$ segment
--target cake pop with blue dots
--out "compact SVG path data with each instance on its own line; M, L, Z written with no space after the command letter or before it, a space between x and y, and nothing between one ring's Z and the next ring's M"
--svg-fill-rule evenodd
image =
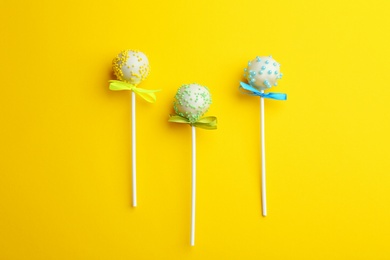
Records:
M248 62L248 66L244 70L244 76L247 80L249 84L240 81L240 89L242 93L254 96L260 96L260 123L261 155L261 174L262 212L263 216L267 216L266 189L266 178L265 157L265 153L264 114L264 100L265 98L277 100L287 100L287 95L283 93L275 93L269 92L265 93L264 91L269 89L273 86L277 86L277 80L282 78L283 75L280 71L280 64L273 59L272 56L264 57L257 56L256 58Z
M247 80L250 85L258 90L265 90L270 88L273 86L277 86L277 80L282 78L283 74L280 71L280 64L273 59L272 56L265 57L261 57L257 56L256 58L248 62L248 66L244 70L244 76Z

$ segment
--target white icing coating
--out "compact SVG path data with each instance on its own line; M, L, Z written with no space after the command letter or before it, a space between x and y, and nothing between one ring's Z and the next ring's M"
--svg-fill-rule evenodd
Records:
M150 69L148 60L145 54L139 51L133 50L125 50L118 54L118 55L113 61L113 69L116 76L119 80L127 82L136 85L138 84L148 76Z
M271 56L267 57L257 57L248 63L247 67L244 71L244 75L248 81L250 85L259 90L264 90L272 87L273 86L277 86L277 80L282 78L282 74L280 71L280 64L274 60Z
M195 83L191 84L186 84L181 86L175 96L174 107L175 112L179 115L184 117L190 120L190 122L195 122L205 113L206 113L212 102L211 95L208 88Z

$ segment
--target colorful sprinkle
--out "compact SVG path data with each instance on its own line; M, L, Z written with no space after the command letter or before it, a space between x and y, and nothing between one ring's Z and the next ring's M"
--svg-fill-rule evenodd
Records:
M137 85L148 76L150 70L148 61L146 56L142 52L134 50L124 50L118 54L116 58L114 58L112 64L114 73L118 80L126 82Z
M212 102L211 95L207 87L202 86L195 84L182 85L179 89L175 96L174 107L175 112L179 115L187 118L191 122L195 122L207 111L209 107Z

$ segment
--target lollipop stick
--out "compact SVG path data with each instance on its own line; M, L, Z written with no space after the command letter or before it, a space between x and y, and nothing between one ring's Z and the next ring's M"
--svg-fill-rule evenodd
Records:
M135 92L131 91L132 109L132 199L133 207L137 207L137 203L136 184L136 116L135 109L136 111L135 102L136 104Z
M196 130L195 126L191 126L192 130L192 195L191 216L191 233L190 242L191 246L195 246L195 208L196 188Z
M264 98L260 97L260 111L261 117L260 121L261 135L261 172L262 202L262 215L265 217L267 215L266 194L266 178L265 157L265 141L264 120ZM261 92L264 93L264 91Z

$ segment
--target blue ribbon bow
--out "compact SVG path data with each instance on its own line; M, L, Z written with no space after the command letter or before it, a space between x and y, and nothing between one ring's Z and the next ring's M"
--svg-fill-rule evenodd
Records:
M285 100L287 99L287 95L283 93L264 93L256 89L250 85L243 82L240 82L240 89L243 89L247 90L247 91L242 91L243 93L255 96L259 96L265 98L273 99L278 100Z

